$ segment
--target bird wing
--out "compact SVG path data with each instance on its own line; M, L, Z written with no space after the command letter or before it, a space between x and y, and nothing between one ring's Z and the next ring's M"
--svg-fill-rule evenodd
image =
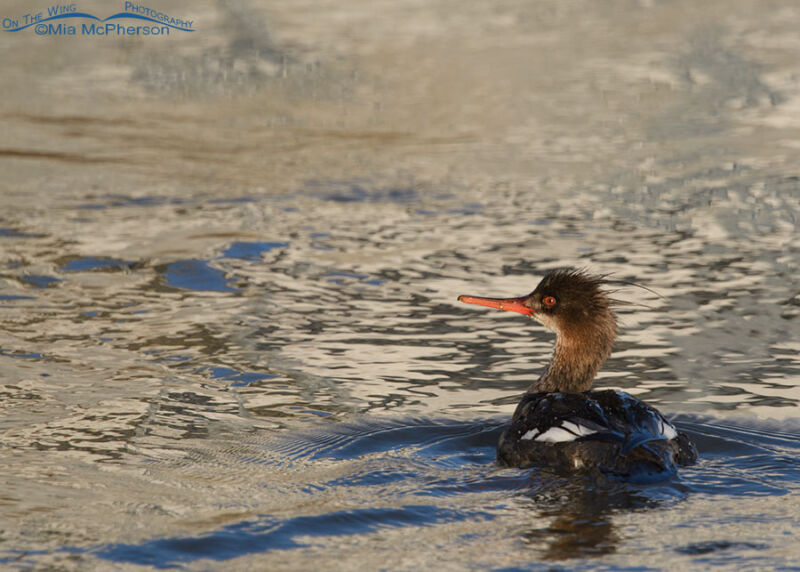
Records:
M521 440L532 440L544 443L557 443L594 440L620 442L622 446L621 453L626 454L638 447L655 440L672 439L677 436L677 431L658 411L624 392L612 390L586 392L582 394L552 393L530 394L525 396L520 404L512 422L520 427L519 434Z

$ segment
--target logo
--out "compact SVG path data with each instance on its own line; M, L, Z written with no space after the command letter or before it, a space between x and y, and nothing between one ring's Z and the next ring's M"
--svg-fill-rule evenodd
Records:
M169 36L171 32L194 32L194 21L176 17L158 10L132 2L125 1L121 12L102 18L89 13L79 11L77 4L59 4L48 7L46 11L32 12L16 18L6 17L2 18L2 29L6 32L21 32L32 28L36 35L65 36L99 36L103 37L114 36L118 37L131 36ZM134 20L133 24L124 20Z

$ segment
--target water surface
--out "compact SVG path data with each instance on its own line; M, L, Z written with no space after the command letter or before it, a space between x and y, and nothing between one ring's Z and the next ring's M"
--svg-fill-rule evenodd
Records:
M800 383L800 233L799 12L791 2L572 2L508 2L224 4L201 9L166 1L158 9L195 19L197 32L149 39L39 37L32 33L3 33L0 222L0 559L4 568L24 568L351 569L753 569L798 567ZM494 464L495 443L520 395L549 358L553 337L523 317L460 305L457 294L510 296L528 293L546 270L566 265L582 266L654 289L622 288L621 335L596 385L627 390L661 409L696 441L702 460L669 482L645 485L500 468ZM28 3L13 2L3 10L25 14ZM80 10L104 14L104 4L88 2Z

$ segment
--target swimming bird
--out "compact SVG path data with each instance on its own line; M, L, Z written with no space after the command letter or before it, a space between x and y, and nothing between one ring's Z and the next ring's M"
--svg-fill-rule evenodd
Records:
M697 450L686 434L678 431L659 411L630 395L618 390L590 390L596 374L611 353L617 333L617 320L612 308L613 302L604 288L606 280L582 270L567 268L548 272L530 295L516 298L489 298L459 295L458 301L520 313L529 316L556 334L555 350L550 361L539 378L527 390L516 409L510 424L499 439L497 459L500 464L517 467L544 465L563 471L594 470L622 477L656 479L675 474L677 466L693 464L697 458Z

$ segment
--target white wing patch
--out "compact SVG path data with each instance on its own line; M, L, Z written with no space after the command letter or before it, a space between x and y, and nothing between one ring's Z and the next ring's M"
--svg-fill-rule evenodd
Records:
M555 443L560 442L568 442L584 436L598 432L583 425L567 421L563 421L559 426L552 427L541 433L536 429L529 430L521 436L521 440L535 440L541 442Z
M553 427L540 435L536 440L542 442L556 443L557 442L566 442L575 440L578 436L560 427Z
M671 440L677 437L677 432L673 425L669 423L662 420L660 424L660 432L667 440Z
M536 429L531 429L521 436L520 440L529 440L534 439L539 435L539 431Z

